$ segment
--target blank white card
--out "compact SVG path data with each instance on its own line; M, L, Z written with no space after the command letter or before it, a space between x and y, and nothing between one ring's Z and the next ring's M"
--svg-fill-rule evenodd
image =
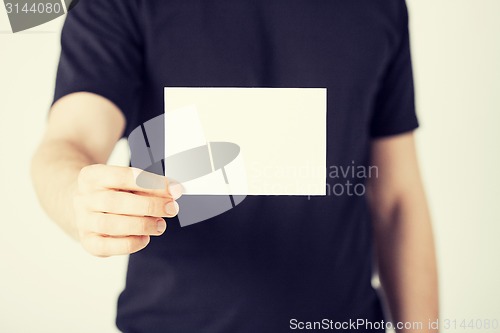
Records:
M182 182L186 194L213 195L225 194L260 195L325 195L326 185L326 88L196 88L166 87L165 92L165 175Z

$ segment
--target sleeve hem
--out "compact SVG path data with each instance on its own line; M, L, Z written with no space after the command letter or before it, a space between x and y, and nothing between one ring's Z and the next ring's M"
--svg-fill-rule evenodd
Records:
M370 137L373 139L380 138L397 135L413 131L419 128L420 127L419 123L414 123L407 125L392 129L384 130L379 131L371 133Z

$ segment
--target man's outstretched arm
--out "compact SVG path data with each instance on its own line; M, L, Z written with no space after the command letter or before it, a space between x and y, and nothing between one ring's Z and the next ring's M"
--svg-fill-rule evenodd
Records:
M428 320L435 321L438 317L438 283L434 243L430 217L419 170L413 132L405 134L376 139L372 142L371 155L371 165L378 166L378 177L370 179L368 186L369 199L372 213L376 252L380 280L391 314L393 322L421 322L423 326L421 330L417 329L402 329L397 332L435 332L428 329Z
M133 168L106 166L106 162L116 143L122 135L125 125L125 120L120 110L108 100L98 95L83 92L67 95L56 102L51 109L45 134L32 160L32 177L36 192L43 207L51 218L65 231L80 242L87 251L95 255L102 256L133 253L143 248L149 243L149 236L161 235L167 227L161 216L171 217L177 214L178 207L174 200L180 195L179 189L167 191L166 179L161 178L165 183L164 190L150 190L137 187Z

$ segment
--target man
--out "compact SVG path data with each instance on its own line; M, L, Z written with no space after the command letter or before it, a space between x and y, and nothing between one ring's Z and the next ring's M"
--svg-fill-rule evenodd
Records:
M51 217L95 256L130 254L126 287L118 302L117 326L125 332L284 332L326 319L337 324L361 319L376 325L359 327L345 326L338 331L382 332L383 314L380 299L371 284L373 251L392 320L404 324L398 332L428 332L427 321L437 319L437 281L431 225L418 169L412 132L418 125L415 115L406 5L403 0L372 1L242 0L205 1L201 0L157 1L82 0L68 15L62 34L62 49L54 98L46 133L33 159L33 179L41 202ZM369 186L366 195L332 195L314 198L287 196L251 196L235 208L209 220L181 229L176 218L180 189L171 185L168 190L147 190L136 185L133 169L104 165L115 143L142 123L163 113L163 88L167 86L196 87L327 87L327 167L377 166L377 176L367 179L346 176L346 181ZM326 184L331 188L340 180L329 177Z

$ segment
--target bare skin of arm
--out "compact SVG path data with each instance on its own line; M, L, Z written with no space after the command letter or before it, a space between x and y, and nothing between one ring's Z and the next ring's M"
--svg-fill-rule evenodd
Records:
M107 256L133 253L142 249L150 242L150 236L159 236L166 230L166 223L162 217L171 217L177 214L178 206L175 201L181 194L183 188L170 186L165 177L156 176L158 181L165 184L164 189L145 189L138 186L134 179L140 170L134 168L110 166L105 165L116 143L121 137L125 127L125 119L119 109L107 99L94 94L81 92L68 95L56 102L51 109L45 134L33 157L31 170L34 186L42 206L51 218L69 235L80 242L85 250L96 256Z
M420 175L413 133L399 135L373 140L371 150L372 157L371 164L378 167L378 177L370 179L368 186L369 200L373 218L373 227L378 268L381 283L391 315L393 323L402 322L422 322L422 329L415 328L397 330L398 333L423 332L437 332L437 330L428 330L428 320L435 321L438 317L438 284L434 242L430 216Z

